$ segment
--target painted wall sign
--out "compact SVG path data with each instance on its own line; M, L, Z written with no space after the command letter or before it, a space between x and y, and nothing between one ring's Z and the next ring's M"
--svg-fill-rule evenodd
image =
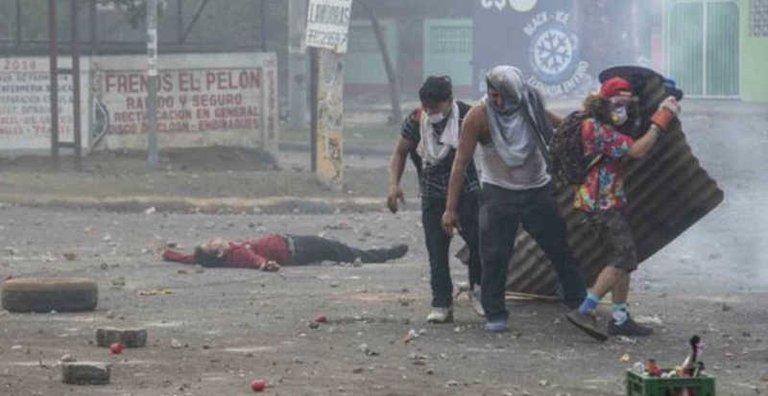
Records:
M159 88L158 97L158 129L161 148L215 145L233 145L264 148L273 152L277 150L278 138L277 66L275 54L241 54L184 54L161 56L158 61ZM146 106L147 88L147 58L143 55L84 57L81 61L82 116L84 136L83 145L87 148L92 137L104 134L107 147L111 149L145 149L147 142ZM0 149L50 149L50 121L48 59L43 57L0 58ZM59 79L60 139L64 141L72 141L72 79L63 74Z
M573 26L570 0L524 1L478 0L475 7L474 24L474 84L478 96L485 92L485 72L495 65L508 64L516 66L523 70L528 83L550 97L561 97L579 94L592 85L593 81L589 63L582 57L580 40Z
M162 55L159 60L158 83L158 128L162 147L170 145L196 145L216 141L220 144L234 144L251 146L276 144L277 113L276 96L276 62L272 54L248 55L244 54L210 55ZM94 59L92 65L94 80L94 100L100 110L105 112L108 126L107 141L110 147L131 147L144 145L147 130L146 105L148 79L145 70L147 60L137 56L124 57L103 57Z
M23 149L50 149L50 84L48 59L41 57L0 58L0 148ZM73 136L72 77L62 74L58 79L59 91L59 136L61 141L73 141ZM84 84L80 87L85 92ZM83 123L84 129L88 123Z

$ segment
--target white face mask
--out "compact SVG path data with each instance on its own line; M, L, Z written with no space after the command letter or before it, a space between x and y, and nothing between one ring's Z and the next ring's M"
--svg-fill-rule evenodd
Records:
M441 112L440 113L430 114L428 115L428 119L431 124L437 124L441 122L445 119L445 115Z
M628 119L627 107L622 106L614 109L611 114L611 118L614 125L620 126L626 123Z

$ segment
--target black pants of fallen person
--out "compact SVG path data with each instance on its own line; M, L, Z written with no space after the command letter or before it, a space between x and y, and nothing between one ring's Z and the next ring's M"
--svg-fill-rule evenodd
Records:
M453 292L453 285L450 273L449 258L450 239L444 231L441 224L446 205L446 198L422 197L422 222L425 235L425 241L428 252L430 267L430 281L432 292L432 307L446 308L452 306ZM458 210L460 233L470 250L470 259L468 265L469 285L473 288L481 282L481 263L479 251L478 216L478 195L474 193L465 193L460 197Z
M566 304L577 306L586 295L586 285L567 244L565 222L559 214L551 185L529 190L515 191L484 183L482 191L479 217L480 227L480 245L483 268L482 289L481 301L489 321L507 319L508 315L505 304L505 297L508 263L514 251L514 243L520 223L539 245L553 265L563 291L563 299Z
M292 260L294 265L304 265L326 261L342 263L350 263L355 262L358 258L365 263L381 263L390 258L389 253L387 249L376 249L364 250L349 246L340 242L316 236L303 236L289 235L293 245Z

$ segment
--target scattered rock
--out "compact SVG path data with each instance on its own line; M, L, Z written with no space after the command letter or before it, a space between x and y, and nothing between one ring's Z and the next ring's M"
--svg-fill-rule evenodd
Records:
M358 368L354 368L352 371L353 374L362 374L364 371L365 370L361 367L356 367Z
M124 277L118 277L120 278L113 279L111 282L113 287L124 287L126 284Z
M410 329L406 335L403 339L403 342L407 344L411 342L415 339L419 337L421 335L414 329Z
M458 382L454 380L449 380L445 385L446 387L451 388L457 387L460 385L459 382Z
M727 312L732 310L732 307L725 303L723 303L721 307L721 308L723 312Z
M108 264L106 263L101 263L100 265L100 269L103 270L108 270L109 268Z
M308 327L311 329L317 329L321 326L320 325L318 322L314 321L308 323Z
M171 340L171 348L175 349L179 349L183 347L183 346L177 339L173 338Z
M621 335L617 337L617 340L622 343L629 344L635 344L637 343L637 339L626 336Z
M622 355L619 360L620 360L620 362L626 363L630 361L630 355L626 353Z
M177 272L177 274L183 275L187 275L188 273L189 272L183 269L179 269Z
M94 362L67 362L62 364L62 376L63 382L67 384L86 385L105 385L110 383L110 376L111 372L110 365L104 363Z
M545 379L544 380L540 380L538 383L540 387L541 386L544 387L549 386L549 381Z
M660 317L656 315L650 316L638 315L640 316L635 317L636 322L643 324L648 324L663 325L663 323Z
M356 258L354 262L353 261L352 266L358 268L358 267L362 267L363 264L361 259L360 258Z
M62 254L64 258L69 261L73 261L77 260L78 257L77 254L76 254L72 252L66 252Z
M63 363L67 363L76 362L76 358L69 354L64 354L60 359L61 362Z
M341 285L337 282L331 282L329 286L332 288L337 288Z
M357 348L361 351L367 356L379 356L379 353L369 348L367 344L362 344Z
M144 213L148 215L150 215L156 213L157 210L156 209L153 205L152 207L147 208Z

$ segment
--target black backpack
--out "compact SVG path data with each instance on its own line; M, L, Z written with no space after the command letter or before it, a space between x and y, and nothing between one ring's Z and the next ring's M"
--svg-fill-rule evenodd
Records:
M581 184L586 176L589 169L599 161L601 156L585 156L581 141L581 124L587 117L583 112L577 111L568 115L557 129L554 135L551 147L552 167L553 174L559 179L570 184Z

